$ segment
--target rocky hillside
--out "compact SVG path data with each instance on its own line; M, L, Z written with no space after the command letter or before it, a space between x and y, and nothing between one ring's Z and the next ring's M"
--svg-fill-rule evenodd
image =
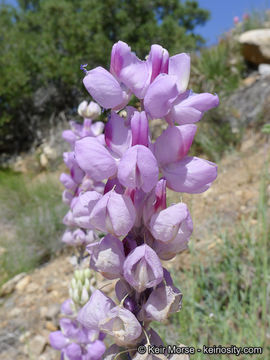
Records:
M59 354L50 348L48 341L49 332L57 329L59 318L60 305L68 296L68 285L73 273L72 257L70 253L66 253L49 263L28 274L23 273L18 275L3 286L1 291L0 308L0 359L5 360L15 359L20 360L32 359L37 360L55 360L59 358ZM230 231L244 219L250 222L255 226L257 222L256 213L261 176L265 163L270 154L270 144L268 136L248 131L240 148L222 159L219 164L219 176L212 188L205 193L194 196L184 195L183 200L188 203L192 213L195 230L191 240L200 254L203 262L205 254L210 252L215 256L215 247L221 240L218 235L225 230ZM188 267L191 260L189 252L181 253L176 259L171 261L171 266L177 269ZM99 278L97 286L101 287L107 282ZM112 288L107 286L103 291L110 292ZM175 201L170 194L169 201ZM267 190L270 196L270 184Z

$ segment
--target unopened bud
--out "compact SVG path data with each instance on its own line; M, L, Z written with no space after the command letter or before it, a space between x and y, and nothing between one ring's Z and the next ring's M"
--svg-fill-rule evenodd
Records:
M90 287L90 283L87 277L84 282L84 286L89 292Z
M79 279L77 282L77 288L79 292L81 292L83 287L83 285L81 281Z
M77 287L77 283L75 278L73 277L71 281L71 286L73 290Z
M89 299L89 294L85 286L84 286L82 290L81 297L81 304L84 305Z
M85 117L84 114L86 111L88 105L87 101L84 101L80 103L78 107L78 114L83 117Z
M84 270L84 275L86 279L91 277L91 270L88 268Z
M74 288L72 300L76 303L80 303L80 297L78 289L76 288L75 290Z
M73 298L73 291L71 287L69 289L69 297L72 298Z
M101 110L100 106L96 103L92 101L91 101L87 107L86 111L86 115L85 117L93 119L93 120L97 118L101 114Z
M74 274L74 278L77 280L80 280L80 270L75 270Z

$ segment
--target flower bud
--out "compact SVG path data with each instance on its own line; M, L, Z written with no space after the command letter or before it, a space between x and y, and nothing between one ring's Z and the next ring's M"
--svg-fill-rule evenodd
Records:
M88 106L87 105L85 117L90 118L94 120L98 117L99 117L101 113L101 109L99 105L96 103L92 101L91 101Z
M77 246L84 245L86 242L86 235L84 231L80 229L78 229L73 232L73 245Z
M63 241L61 242L63 242L70 245L71 243L72 245L73 239L73 232L69 229L67 229L64 233L61 240Z
M73 291L73 295L72 300L76 303L80 303L80 295L78 287L76 287Z
M90 269L88 268L86 269L84 269L84 275L86 279L91 277L91 273L92 274Z
M77 285L77 282L74 276L71 281L71 286L73 290L76 289Z
M84 305L89 299L89 294L86 287L84 286L83 286L81 294L80 303L82 305Z
M76 226L76 223L75 223L73 215L71 210L69 210L67 214L64 216L63 220L63 224L67 226L73 227Z
M66 189L73 191L75 191L77 187L77 185L71 177L71 176L65 173L62 173L60 176L60 182L64 185Z
M66 205L70 205L70 204L74 196L74 193L73 192L66 189L66 190L63 191L62 195L62 199L63 203L68 204Z
M86 102L85 100L81 102L78 107L78 111L77 109L79 115L82 117L88 117L86 116L85 115L87 108L88 105L87 100Z

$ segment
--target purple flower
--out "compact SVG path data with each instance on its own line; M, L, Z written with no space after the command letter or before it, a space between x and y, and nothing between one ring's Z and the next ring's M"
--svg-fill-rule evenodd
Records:
M188 153L191 146L197 129L196 125L192 124L180 126L171 126L166 129L157 139L154 145L154 153L157 160L161 168L168 164L177 162L185 157Z
M131 145L132 137L131 131L125 122L124 119L114 112L112 111L108 122L105 127L105 141L107 146L116 154L121 157L125 152Z
M71 202L74 196L74 192L73 192L69 190L64 190L62 194L62 199L63 203L66 203L64 204L70 205Z
M142 99L149 84L150 79L150 75L148 63L137 58L135 54L131 52L130 48L125 42L119 41L112 47L110 71L117 78L119 82L125 84L126 87L140 99Z
M81 169L82 169L93 179L97 181L103 180L114 175L116 173L117 169L116 163L114 159L106 148L100 144L100 142L95 138L87 137L79 140L75 143L75 153L76 159Z
M168 74L169 56L168 51L159 45L155 44L151 46L151 50L147 59L147 64L148 62L151 67L151 82L155 81L154 80L159 74L164 73Z
M148 225L148 223L152 215L166 208L166 180L164 179L160 179L156 185L155 187L150 193L144 203L143 212L143 217L145 225Z
M170 111L174 102L177 98L179 94L177 86L176 77L165 74L159 74L156 78L151 84L148 89L144 99L145 110L148 115L152 118L161 118L167 115Z
M88 191L84 193L81 193L74 204L73 203L72 209L74 220L78 226L88 229L92 229L92 227L90 223L90 216L93 209L98 202L102 197L102 195L95 191Z
M65 337L61 331L57 331L50 333L49 339L52 347L57 350L61 350L65 347L66 347L69 342L69 340Z
M169 124L176 122L181 125L194 123L200 121L203 115L206 111L218 106L219 104L219 99L217 95L213 95L209 93L196 94L191 91L187 91L182 94L176 99L170 112L167 114L166 119Z
M64 216L63 220L63 224L67 225L65 226L75 227L76 225L75 221L74 220L73 215L71 210L69 210L67 214Z
M171 313L175 313L181 309L182 294L177 288L173 286L169 286L162 284L152 291L146 302L143 306L138 316L139 320L144 321L164 321Z
M60 176L60 182L64 185L66 189L73 191L76 190L77 186L76 181L75 183L71 176L65 173L62 173Z
M138 340L142 332L142 329L140 324L136 318L133 313L126 309L118 306L111 309L107 314L106 318L103 319L100 324L100 330L112 336L115 344L122 346L134 345Z
M116 110L126 106L130 98L130 94L125 86L120 84L110 72L101 67L96 68L87 72L87 74L83 80L84 85L87 90L90 94L103 108L107 109L111 108Z
M90 263L90 268L101 273L104 277L108 279L112 279L119 278L122 273L123 265L125 258L124 250L122 242L117 238L111 235L106 235L101 241L87 246L87 251L91 254Z
M190 215L186 204L182 203L178 203L160 211L159 213L154 214L151 218L149 226L151 232L155 239L162 241L160 242L168 243L178 237L182 237L182 233L181 228L182 224L189 219Z
M132 142L132 146L137 145L143 145L147 147L148 147L149 142L149 138L148 131L149 133L148 121L147 117L144 111L142 112L141 112L135 111L131 119Z
M114 302L101 291L96 289L92 294L89 300L80 310L76 319L87 329L96 331L96 337L99 333L100 323L106 318L109 311L115 306Z
M154 187L158 180L159 172L157 162L154 156L150 150L146 147L142 145L135 145L128 149L125 153L119 163L118 170L118 178L121 184L126 187L132 189L140 188L145 192L149 192Z
M131 200L128 196L119 194L112 190L104 195L97 203L93 209L90 216L90 222L92 226L101 231L109 232L111 234L117 237L122 236L126 236L134 224L136 216L136 212Z
M149 246L145 244L140 246L139 246L130 253L126 259L124 263L124 276L127 282L134 288L139 292L143 291L147 288L151 288L157 285L162 281L163 277L163 272L161 263L157 255L154 250L149 247Z
M95 329L87 329L80 324L76 319L62 318L60 322L61 331L52 332L50 335L50 340L51 346L57 350L61 351L61 358L72 360L100 360L105 350L105 346L103 342L104 336ZM74 309L72 309L73 305L72 301L69 299L62 304L61 310L63 314L71 316L75 315Z
M93 341L95 342L86 345L85 351L86 349L86 353L83 355L83 359L81 360L100 360L104 358L102 357L106 350L105 344L100 340Z
M200 193L205 191L211 186L212 182L216 179L217 175L217 166L215 163L202 159L195 157L190 157L186 156L186 157L179 161L178 162L169 164L163 167L163 173L167 181L167 186L171 189L178 192L194 193Z

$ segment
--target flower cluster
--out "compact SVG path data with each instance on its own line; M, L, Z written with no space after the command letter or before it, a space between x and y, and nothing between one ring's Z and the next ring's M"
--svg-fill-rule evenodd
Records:
M81 225L80 218L75 218L74 213L74 207L79 198L80 193L91 190L95 190L101 193L104 191L104 184L101 182L96 182L83 171L79 166L75 158L74 147L76 140L88 137L94 137L103 144L104 136L102 133L104 128L104 123L100 121L92 122L95 119L101 114L101 109L99 105L94 102L87 103L86 101L83 101L78 108L79 115L84 118L83 125L72 121L70 123L71 130L65 130L62 135L65 141L69 143L72 151L63 153L64 162L69 170L70 174L62 173L60 177L60 181L65 187L62 197L64 203L70 206L70 209L63 220L64 224L68 227L61 240L68 245L79 247L83 250L87 244L97 240L96 233L89 229Z
M71 299L66 300L61 307L61 313L62 317L60 321L60 328L61 330L50 333L50 340L51 346L57 350L61 351L61 359L78 360L100 360L106 349L106 347L102 340L104 339L104 334L87 329L80 324L77 319L78 311L84 303L86 303L89 298L89 293L94 290L90 283L92 274L89 269L83 270L76 270L71 282L70 291Z
M118 279L115 288L118 304L100 290L95 290L88 301L78 313L77 321L97 339L100 333L109 335L113 346L108 349L102 359L112 359L122 352L132 359L158 359L163 357L140 355L134 349L142 344L162 345L162 341L150 325L152 321L163 321L172 313L179 311L181 307L182 294L174 285L170 274L163 266L161 261L171 259L186 248L193 229L191 217L187 206L182 202L168 206L166 200L166 189L188 193L200 193L206 191L217 176L217 167L214 163L195 157L187 156L196 132L196 124L202 117L204 112L218 105L218 97L209 93L197 94L187 89L190 70L190 57L186 54L180 54L170 57L167 50L158 45L152 45L150 53L145 61L139 60L126 43L120 41L112 47L110 71L100 67L87 71L83 81L86 88L95 101L110 112L105 128L105 137L77 136L73 143L74 147L72 158L85 177L95 183L106 182L103 193L91 188L85 188L81 191L75 191L76 200L71 202L72 216L68 216L84 231L100 231L106 235L98 241L89 243L86 248L90 255L90 268L100 273L108 280ZM154 142L150 136L149 121L156 118L164 119L168 125L161 135ZM140 110L127 105L132 95L140 100Z

